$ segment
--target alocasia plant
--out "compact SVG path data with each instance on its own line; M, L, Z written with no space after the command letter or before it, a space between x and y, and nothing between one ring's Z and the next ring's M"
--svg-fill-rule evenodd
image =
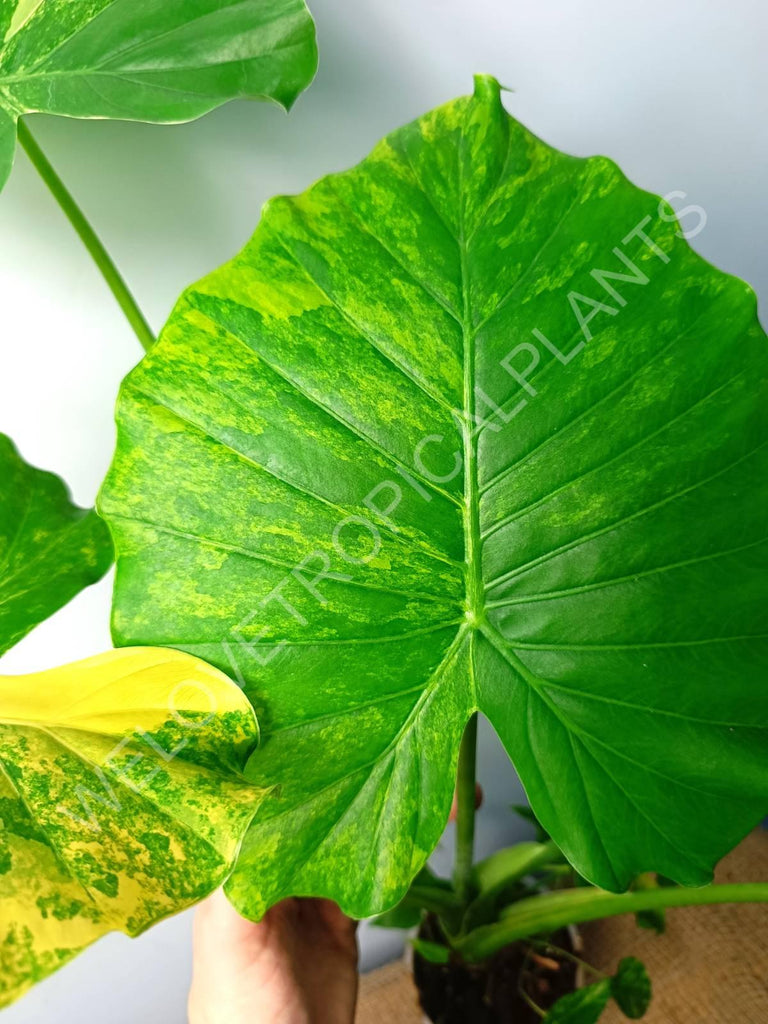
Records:
M15 644L35 626L61 607L86 586L99 580L112 563L112 545L107 527L93 510L85 511L72 504L62 481L53 474L31 467L21 458L10 439L0 433L0 477L2 484L0 495L0 655Z
M615 891L647 868L694 886L710 880L712 865L746 833L768 807L768 646L765 507L768 484L768 353L750 289L692 252L667 205L632 185L607 158L571 158L545 145L505 112L495 80L479 77L474 96L449 103L384 139L358 168L324 179L303 195L271 201L251 242L234 260L184 293L157 345L125 382L118 407L119 447L100 500L117 546L114 640L179 647L239 676L262 721L264 741L247 766L255 783L280 784L280 797L261 806L227 890L236 906L253 917L286 894L329 895L356 917L386 909L400 897L435 845L448 815L463 734L460 804L472 790L475 712L484 711L505 743L540 821L586 878ZM459 884L471 866L471 822L459 816Z

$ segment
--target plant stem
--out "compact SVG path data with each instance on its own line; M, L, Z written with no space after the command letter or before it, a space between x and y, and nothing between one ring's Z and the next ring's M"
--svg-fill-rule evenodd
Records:
M103 276L144 349L148 350L155 341L154 334L119 271L71 194L62 181L23 120L18 121L18 139L36 169L81 239Z
M553 952L556 955L571 962L597 977L604 980L607 976L604 972L594 967L574 954L566 950L547 941L532 939L528 941L531 947Z
M526 992L522 987L522 985L518 985L517 993L528 1006L538 1017L543 1019L546 1015L544 1010L542 1010Z
M525 975L529 964L531 951L529 949L526 953L522 966L518 974L517 989L517 993L520 997L534 1012L538 1017L543 1019L546 1014L525 991L524 984Z
M473 714L467 725L461 742L458 765L457 795L456 842L456 853L454 875L454 885L460 901L466 902L470 896L474 848L476 784L477 714Z
M711 885L700 888L674 887L614 894L590 887L550 892L524 899L510 906L504 913L502 920L494 924L479 927L454 943L455 948L466 960L475 961L485 959L516 940L553 932L569 924L577 924L612 916L652 909L728 903L768 902L768 883L745 883L743 884Z

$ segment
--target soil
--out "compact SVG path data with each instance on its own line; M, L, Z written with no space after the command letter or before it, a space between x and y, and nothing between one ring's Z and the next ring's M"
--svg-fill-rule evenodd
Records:
M519 994L520 986L540 1008L547 1010L558 998L576 989L576 968L573 962L561 959L547 951L546 958L531 959L527 944L520 942L512 944L483 964L469 964L456 960L444 965L430 963L414 952L413 971L422 1010L434 1024L540 1024L541 1019ZM427 918L419 931L420 938L435 942L444 941L436 919ZM565 950L574 952L570 934L564 930L550 937L553 944ZM556 969L546 961L558 961Z

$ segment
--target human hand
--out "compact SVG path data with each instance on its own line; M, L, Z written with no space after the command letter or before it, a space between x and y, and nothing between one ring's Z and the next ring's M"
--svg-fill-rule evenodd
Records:
M193 976L189 999L189 1024L353 1024L357 992L357 960L356 923L347 918L330 900L290 898L272 908L261 922L255 923L242 918L219 890L199 906L194 921Z

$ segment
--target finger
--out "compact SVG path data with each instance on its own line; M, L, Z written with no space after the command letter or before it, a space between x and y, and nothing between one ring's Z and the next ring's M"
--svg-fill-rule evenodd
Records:
M194 927L195 938L212 936L215 943L226 937L228 944L248 939L259 925L242 917L229 901L223 889L219 889L200 903L195 912Z
M483 799L483 790L479 783L476 783L475 788L475 809L477 810L482 805ZM454 791L454 795L451 809L449 817L449 821L455 821L457 816L458 807L457 800L457 795Z

